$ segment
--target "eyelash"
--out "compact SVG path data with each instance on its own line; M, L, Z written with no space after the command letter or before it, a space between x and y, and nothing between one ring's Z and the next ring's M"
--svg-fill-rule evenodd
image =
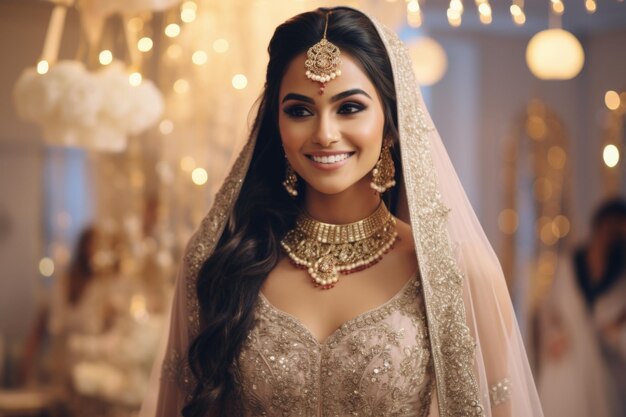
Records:
M357 113L366 109L364 105L352 102L348 102L341 105L338 111L339 114L349 115ZM309 116L311 114L301 114L304 112L312 113L304 106L300 105L296 105L284 109L285 114L292 118L301 118ZM341 112L347 108L352 108L353 111Z

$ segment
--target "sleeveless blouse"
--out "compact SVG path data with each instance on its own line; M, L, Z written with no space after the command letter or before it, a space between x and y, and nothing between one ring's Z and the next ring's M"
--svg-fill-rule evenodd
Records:
M256 321L243 346L238 361L239 384L246 416L325 416L403 416L420 417L428 415L434 376L419 276L417 273L388 301L347 321L323 342L318 342L308 329L293 316L276 308L261 293L255 312Z

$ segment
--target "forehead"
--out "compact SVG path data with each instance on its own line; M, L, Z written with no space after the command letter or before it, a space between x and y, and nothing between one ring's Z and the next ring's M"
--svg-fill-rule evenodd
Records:
M319 94L319 90L320 84L311 80L306 77L306 67L305 69L306 51L294 57L289 64L281 82L279 97L280 101L287 93L298 93L312 98L317 102L327 100L334 95L341 92L355 88L359 88L365 91L373 98L380 100L375 87L357 60L350 55L345 53L341 54L341 63L339 67L341 71L341 75L327 83L323 96Z

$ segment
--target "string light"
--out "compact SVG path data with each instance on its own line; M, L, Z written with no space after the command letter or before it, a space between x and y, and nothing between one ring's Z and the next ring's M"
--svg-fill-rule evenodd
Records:
M196 50L192 55L192 62L197 65L204 65L208 60L208 55L205 51L201 50Z
M247 85L248 82L246 77L242 74L236 74L232 79L232 84L235 89L240 90L244 89Z
M51 277L54 273L54 263L52 259L48 257L45 257L40 260L39 265L39 271L41 275L47 277Z
M182 9L181 12L180 17L181 15L181 20L186 23L192 23L196 18L196 11L190 8L185 8L187 9Z
M620 158L620 153L618 148L614 144L609 144L604 147L603 154L603 161L607 167L611 168L615 167L618 163Z
M129 76L129 82L132 86L136 86L135 87L140 85L142 81L142 77L141 73L137 72L132 72Z
M203 185L207 182L208 178L208 175L205 169L201 168L195 168L192 172L191 176L194 183L195 184L199 186Z
M414 28L420 27L422 24L422 14L420 6L418 0L409 0L407 3L407 21L410 26Z
M595 13L595 12L597 9L597 5L595 0L585 0L585 7L588 13L591 14Z
M42 60L38 62L37 67L37 73L41 75L43 75L47 73L49 69L49 64L47 60Z
M460 27L462 20L462 16L464 9L462 2L462 0L450 0L449 6L447 10L447 18L450 25L454 27Z
M605 93L605 103L606 107L610 110L616 110L620 107L621 101L620 96L616 91L610 90Z
M179 25L175 23L171 23L166 26L165 31L164 30L165 35L171 38L177 37L180 33L181 29Z
M481 22L486 25L492 23L492 10L488 0L476 0L476 4L479 14L479 18Z
M551 0L551 6L552 10L555 14L559 16L563 14L565 9L564 6L563 2L560 0Z
M147 52L151 50L153 46L153 42L151 38L147 37L143 37L138 41L137 46L138 50L142 52Z
M526 19L524 8L524 0L513 0L513 4L510 7L510 12L512 16L513 21L517 26L521 26L525 23Z
M99 62L103 65L107 65L111 64L113 60L113 56L111 51L104 49L106 50L102 50L99 54Z

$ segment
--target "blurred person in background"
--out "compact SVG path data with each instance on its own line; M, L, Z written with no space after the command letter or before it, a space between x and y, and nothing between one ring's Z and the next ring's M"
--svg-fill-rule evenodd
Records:
M626 201L621 198L615 198L604 203L598 208L592 219L590 236L587 242L573 252L572 256L567 256L561 259L552 288L540 310L540 367L538 386L546 417L588 417L620 417L626 414Z

